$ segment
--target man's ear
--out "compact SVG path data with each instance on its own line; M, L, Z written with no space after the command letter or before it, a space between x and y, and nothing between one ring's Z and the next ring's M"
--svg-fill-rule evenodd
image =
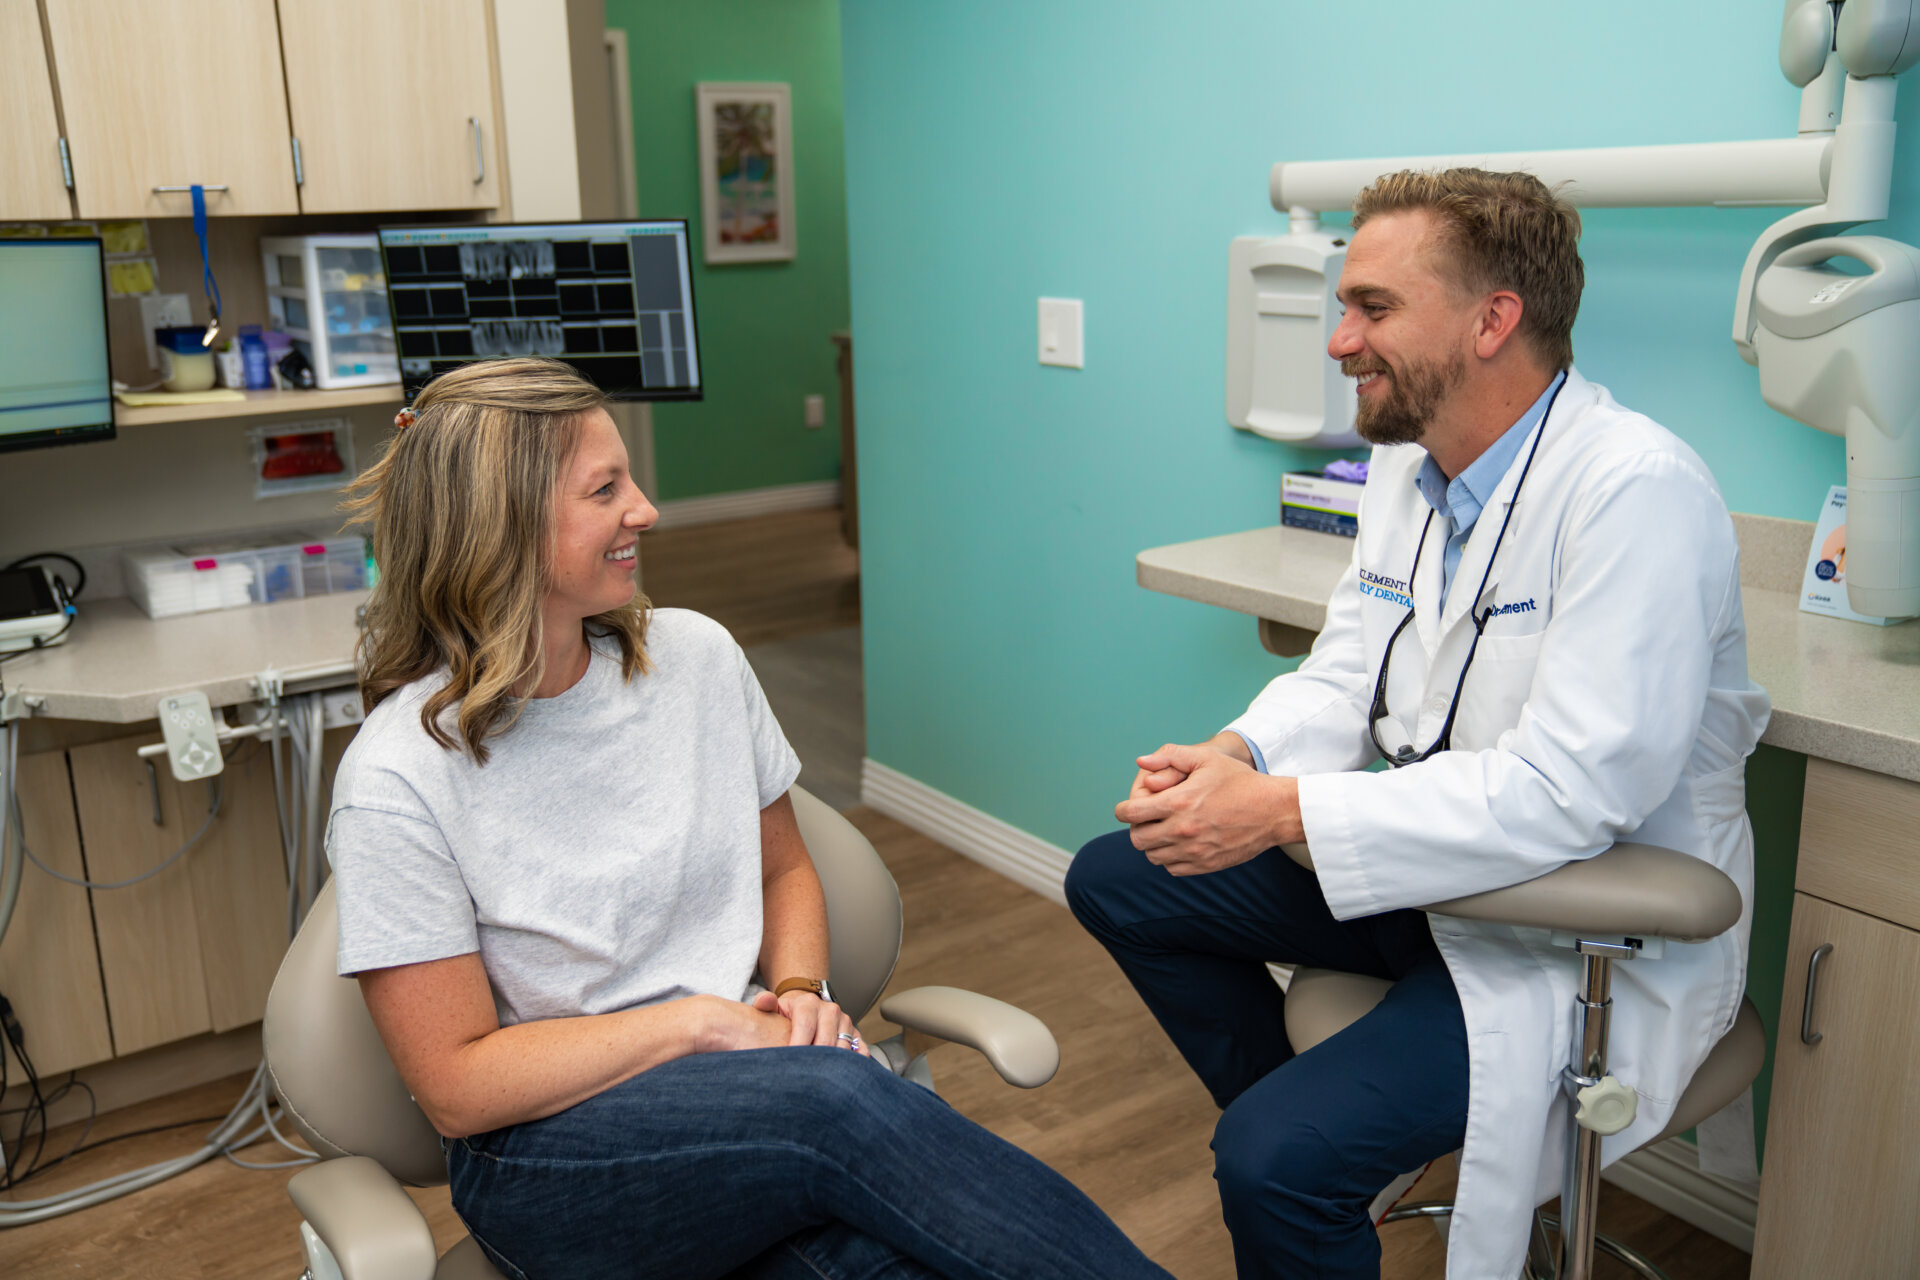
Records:
M1518 294L1508 290L1502 290L1490 294L1484 299L1476 319L1473 335L1475 354L1482 359L1490 359L1497 355L1519 330L1524 305Z

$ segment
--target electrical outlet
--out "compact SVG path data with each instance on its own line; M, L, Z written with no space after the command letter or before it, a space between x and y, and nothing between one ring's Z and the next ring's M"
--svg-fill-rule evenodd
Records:
M323 708L323 729L330 729L355 725L364 722L364 713L358 688L348 688L324 693L322 698Z
M804 418L805 426L810 429L818 429L825 425L826 414L824 394L807 395L804 400Z

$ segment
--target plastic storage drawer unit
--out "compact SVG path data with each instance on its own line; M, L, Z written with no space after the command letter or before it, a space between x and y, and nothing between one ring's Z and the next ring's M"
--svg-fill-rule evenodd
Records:
M367 579L365 540L359 537L321 537L301 530L279 530L193 544L129 548L123 555L127 593L150 617L159 618L362 589Z
M365 234L262 238L261 245L272 328L286 333L309 360L318 388L333 389L401 381L377 236Z

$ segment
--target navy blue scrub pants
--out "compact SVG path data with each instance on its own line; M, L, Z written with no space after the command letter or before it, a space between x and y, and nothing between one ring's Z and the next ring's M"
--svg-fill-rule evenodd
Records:
M1464 1140L1469 1079L1465 1027L1457 994L1421 911L1404 910L1343 922L1333 919L1315 876L1275 848L1233 869L1179 878L1146 860L1122 830L1096 839L1080 850L1067 873L1066 894L1074 914L1112 955L1223 1111L1215 1130L1216 1178L1241 1280L1378 1277L1381 1248L1367 1209L1392 1179L1460 1146ZM1264 967L1268 961L1365 974L1396 981L1384 1001L1360 1021L1297 1057L1284 1034L1284 995Z

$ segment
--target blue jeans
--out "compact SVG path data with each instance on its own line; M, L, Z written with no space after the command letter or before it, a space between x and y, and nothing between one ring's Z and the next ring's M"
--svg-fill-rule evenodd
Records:
M1069 868L1065 892L1076 917L1110 952L1223 1111L1215 1131L1216 1176L1241 1280L1312 1276L1322 1280L1379 1276L1379 1243L1367 1211L1373 1198L1395 1178L1463 1145L1467 1110L1468 1068L1465 1027L1457 993L1422 912L1397 911L1345 922L1334 920L1314 875L1274 848L1237 867L1201 876L1175 877L1147 860L1120 830L1085 845ZM1310 1051L1296 1056L1285 1035L1283 994L1264 966L1269 960L1393 979L1396 985L1372 1012Z
M804 1047L700 1054L667 1062L552 1117L445 1143L454 1207L497 1266L513 1280L734 1277L740 1280L1133 1280L1167 1280L1087 1197L1047 1166L967 1120L933 1094L854 1053L838 1048Z

